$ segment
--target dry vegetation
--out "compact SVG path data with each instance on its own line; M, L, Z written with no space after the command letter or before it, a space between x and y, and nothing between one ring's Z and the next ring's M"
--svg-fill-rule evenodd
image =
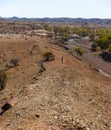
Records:
M99 74L95 71L91 69L88 65L70 55L67 51L63 49L56 45L49 43L54 43L56 42L45 37L35 36L34 37L26 36L26 38L21 37L19 38L16 37L12 38L0 38L0 69L5 70L8 77L8 80L4 89L5 90L0 91L0 107L2 108L3 105L8 102L11 106L11 108L2 114L0 116L0 130L111 130L111 93L111 79L103 76ZM49 62L43 62L46 70L41 73L39 72L40 68L37 63L39 60L43 58L42 56L48 52L54 55L54 59ZM17 65L13 65L13 62L9 62L13 59L16 59ZM61 64L61 59L62 55L64 57L63 64ZM7 65L12 67L8 68Z

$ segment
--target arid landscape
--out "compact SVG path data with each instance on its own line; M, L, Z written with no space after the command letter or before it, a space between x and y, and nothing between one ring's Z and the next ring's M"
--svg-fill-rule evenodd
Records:
M95 41L97 41L99 29L97 28L107 29L110 25L106 23L103 25L103 21L100 27L100 22L96 24L91 22L83 25L83 22L79 23L72 23L69 25L66 23L36 21L30 20L15 20L9 19L1 19L0 24L0 82L0 130L111 130L111 90L110 65L111 63L106 61L99 56L101 54L106 54L106 51L110 56L110 50L106 48L101 52L101 46L97 46L96 51L92 51L91 47ZM84 54L75 51L74 46L79 47L84 50ZM101 69L104 73L101 74L97 69ZM96 32L92 39L92 32ZM83 31L85 29L89 30L87 34L85 34L87 30ZM79 29L83 29L82 32L78 31ZM96 60L95 61L93 55L94 55ZM94 28L93 30L92 25Z

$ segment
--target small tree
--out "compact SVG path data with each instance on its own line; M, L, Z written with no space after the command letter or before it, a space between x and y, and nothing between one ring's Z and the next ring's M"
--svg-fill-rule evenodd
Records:
M79 47L75 47L74 50L76 53L78 57L83 55L84 54L84 50L83 49Z

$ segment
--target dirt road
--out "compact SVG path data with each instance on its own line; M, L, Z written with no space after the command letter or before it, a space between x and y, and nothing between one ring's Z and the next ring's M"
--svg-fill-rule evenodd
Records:
M90 41L89 43L84 41L82 42L83 41L77 42L80 40L76 41L78 40L74 41L76 40L70 40L66 43L65 47L66 47L70 50L71 50L76 46L78 46L84 49L85 51L85 52L81 58L81 59L89 64L94 68L95 68L99 71L100 69L100 73L103 72L102 74L104 74L106 76L110 77L111 75L111 62L109 62L105 61L102 57L98 56L100 55L100 52L93 52L90 50L91 46L91 45Z

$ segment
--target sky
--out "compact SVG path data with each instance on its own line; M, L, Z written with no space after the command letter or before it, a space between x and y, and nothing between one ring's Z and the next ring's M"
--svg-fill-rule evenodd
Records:
M11 17L15 16L20 17L25 17L32 18L32 17L36 18L51 17L51 18L56 17L63 17L80 18L111 18L111 0L0 0L0 16L3 17Z

